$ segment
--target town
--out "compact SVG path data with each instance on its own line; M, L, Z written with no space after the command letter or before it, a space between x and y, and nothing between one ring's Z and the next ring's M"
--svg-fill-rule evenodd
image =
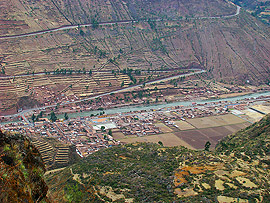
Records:
M90 114L87 116L68 117L66 113L64 119L56 119L55 123L46 117L42 117L34 122L27 122L24 120L16 122L6 123L0 124L1 129L6 130L23 133L37 141L44 142L44 138L52 138L62 143L66 146L75 146L77 154L82 157L87 156L103 148L111 147L123 143L146 142L155 142L167 146L172 146L183 145L192 149L199 149L203 148L206 141L210 141L213 147L224 137L241 129L262 118L265 114L270 113L270 95L266 95L254 98L248 98L234 101L226 100L211 102L198 103L194 102L187 106L182 105L146 110L130 111L120 113L108 114L101 113L97 115Z

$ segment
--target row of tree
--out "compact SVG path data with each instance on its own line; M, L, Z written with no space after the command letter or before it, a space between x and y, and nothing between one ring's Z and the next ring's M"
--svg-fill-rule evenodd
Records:
M44 113L42 110L37 116L34 114L32 114L31 119L33 122L34 124L34 122L38 122L40 118L42 118L44 114ZM50 114L50 118L49 119L53 122L57 121L58 119L55 113L55 112L52 111ZM67 120L69 119L69 117L67 113L64 114L64 119Z
M74 70L71 68L69 69L57 69L52 72L48 71L45 69L44 71L46 75L50 75L52 73L54 75L58 75L60 74L65 75L67 74L72 75L74 73L82 74L86 74L89 73L87 74L92 75L92 70L86 71L84 67L83 69Z

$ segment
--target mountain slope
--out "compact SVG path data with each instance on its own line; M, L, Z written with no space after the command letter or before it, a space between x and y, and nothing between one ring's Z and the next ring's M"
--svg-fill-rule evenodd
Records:
M103 1L97 0L92 2L86 1L60 1L48 0L43 2L37 1L22 1L22 4L29 14L25 17L22 13L26 10L17 11L22 7L17 1L13 0L12 2L4 1L2 7L8 10L12 8L15 12L6 13L2 18L25 20L25 28L17 28L12 20L9 24L9 34L22 33L58 27L65 24L79 24L97 22L117 21L135 19L164 19L164 21L158 22L153 21L122 25L108 26L103 26L94 30L88 27L79 32L75 30L63 31L38 36L1 40L2 65L8 75L37 72L66 67L77 69L83 68L96 70L105 69L115 69L129 67L143 69L158 69L162 66L174 68L196 62L208 70L208 76L217 79L222 79L239 83L244 83L248 80L254 84L269 82L269 55L270 51L269 30L270 29L242 10L239 15L228 18L193 19L193 17L216 17L229 16L236 13L236 7L222 0L208 1L177 1L173 0L167 1ZM120 55L118 60L119 68L107 60ZM95 47L99 51L105 52L105 57L100 57L99 52L94 51ZM5 3L12 6L4 7ZM3 27L8 23L4 22Z
M258 18L263 22L269 25L270 25L270 18L269 14L270 2L269 0L233 0L231 1L242 7L248 10L254 16Z
M259 122L254 124L243 130L242 130L235 134L228 136L219 142L215 150L219 153L223 153L227 155L232 153L236 156L249 161L253 161L258 159L261 160L267 157L269 162L270 155L270 145L269 141L270 129L270 116L266 116Z
M20 134L4 133L0 132L0 202L39 202L44 199L46 199L46 196L48 188L43 178L43 175L45 171L45 166L39 152L30 142L27 138Z
M115 201L122 202L195 202L249 202L269 202L270 195L269 190L270 183L269 182L269 145L270 131L269 126L270 114L259 122L241 131L222 140L213 152L189 150L183 147L166 148L159 145L142 143L119 146L100 151L86 158L82 161L65 169L46 176L47 181L51 195L60 201L74 201L79 200L83 202L92 200L98 202L106 201L109 202Z
M49 96L55 99L61 96L65 98L74 94L79 98L110 92L134 83L128 76L119 72L127 68L141 70L147 74L140 76L141 82L152 76L145 71L152 70L171 70L190 67L195 63L197 68L206 70L201 79L244 85L248 84L253 85L269 84L270 66L270 28L265 25L243 9L239 9L234 5L223 0L205 1L194 0L190 1L184 0L179 1L173 0L165 1L161 0L149 1L129 0L125 1L81 0L54 0L36 1L16 0L6 1L0 3L0 53L0 99L0 111L6 114L16 112L20 107L21 98L31 98L46 87ZM74 25L73 29L56 30L48 33L36 34L31 32L53 29L64 26ZM19 36L12 38L2 38L6 36L20 35L26 33L33 33L29 36ZM90 25L86 27L76 25L85 23ZM158 73L155 78L163 76ZM59 72L68 74L54 74Z
M1 35L15 34L30 32L58 27L62 25L72 24L74 25L91 23L92 19L96 19L100 22L147 19L149 18L153 19L162 17L166 19L169 18L185 17L190 16L196 17L205 16L218 16L234 14L235 12L234 6L225 3L225 1L215 0L208 0L199 4L197 0L187 1L183 0L179 1L172 0L168 1L160 0L148 0L144 1L136 0L130 0L124 1L120 0L112 1L110 0L106 1L96 0L92 1L86 0L45 0L41 1L31 0L24 0L21 1L17 0L7 1L3 0L0 5L1 12L0 17L3 21L0 21Z

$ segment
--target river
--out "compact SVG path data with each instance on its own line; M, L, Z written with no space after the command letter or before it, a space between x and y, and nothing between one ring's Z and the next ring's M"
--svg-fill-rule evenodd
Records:
M256 98L262 96L270 96L270 91L268 92L254 93L250 94L233 97L227 98L218 99L204 100L200 100L184 101L168 103L154 104L147 105L133 106L122 107L118 108L106 109L104 110L105 114L125 113L128 112L146 110L155 109L155 110L177 106L191 106L194 101L198 104L202 104L214 102L227 101L236 102L234 101L242 100L250 98ZM97 110L95 111L91 111L74 113L70 113L68 114L69 118L89 116L92 114L96 115L97 114L98 114L103 111ZM60 118L64 118L63 114L57 116Z

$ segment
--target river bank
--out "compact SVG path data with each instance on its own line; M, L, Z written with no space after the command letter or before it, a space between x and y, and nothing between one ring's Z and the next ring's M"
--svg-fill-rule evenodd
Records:
M243 94L236 96L230 97L226 97L215 99L200 100L186 101L180 101L168 103L159 103L147 105L136 105L121 107L105 109L100 110L88 111L72 113L67 114L70 118L81 117L89 116L94 115L98 115L101 113L107 114L107 115L119 113L124 113L136 111L151 110L157 110L166 108L170 108L176 106L191 106L196 104L197 105L207 104L221 102L225 101L232 102L243 100L246 100L252 98L264 97L265 96L270 96L270 91L266 92L252 93ZM56 115L61 119L64 118L64 114L60 114Z

